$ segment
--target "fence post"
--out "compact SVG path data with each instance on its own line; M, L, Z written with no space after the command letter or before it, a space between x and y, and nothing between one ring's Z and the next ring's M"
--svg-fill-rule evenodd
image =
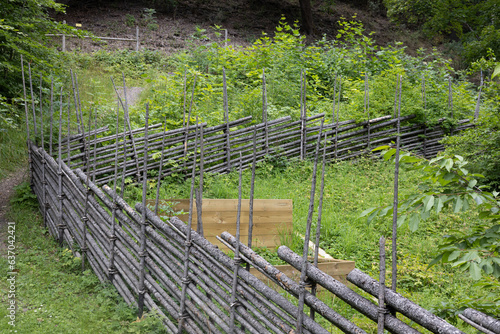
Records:
M62 35L62 52L65 52L66 50L66 37L64 33ZM66 24L66 20L63 20L63 24Z
M140 46L139 35L139 28L140 27L136 26L136 51L139 51Z
M29 117L27 101L26 86L25 76L24 69L24 63L23 56L21 53L21 67L23 86L24 108L25 106L26 128L27 138L26 142L28 150L29 175L30 183L32 186L33 184L33 168L31 155L30 138L30 134Z
M385 314L388 313L385 304L385 278L386 274L385 243L385 238L382 236L379 241L379 257L380 255L379 264L379 288L378 301L379 305L378 310L378 323L377 334L383 334L384 330Z
M230 137L229 117L228 108L227 83L226 78L225 69L224 67L223 70L223 95L224 113L225 111L224 116L226 123L225 133L226 135L226 154L227 172L231 172L231 158Z
M226 29L224 29L225 33L225 47L227 47L228 34L228 30Z
M396 292L397 286L397 227L398 203L398 189L399 167L400 141L400 133L401 103L402 77L398 74L398 79L399 89L398 93L397 120L396 145L395 163L394 184L393 216L392 227L392 280L391 289Z
M146 204L147 182L147 171L148 149L148 132L149 110L149 104L146 104L145 127L144 146L143 179L143 186L142 199L143 211L141 224L140 239L140 249L139 253L140 261L140 271L139 275L138 288L138 318L142 317L143 313L144 304L145 288L145 266L147 253L146 244Z

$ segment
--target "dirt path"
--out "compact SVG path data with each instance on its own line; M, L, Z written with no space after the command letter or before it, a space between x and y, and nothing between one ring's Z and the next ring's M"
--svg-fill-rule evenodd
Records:
M5 178L0 181L0 255L5 256L6 245L5 241L5 237L7 222L6 214L8 210L9 206L9 201L11 197L15 192L13 188L23 182L23 180L27 179L28 177L26 168L22 168Z

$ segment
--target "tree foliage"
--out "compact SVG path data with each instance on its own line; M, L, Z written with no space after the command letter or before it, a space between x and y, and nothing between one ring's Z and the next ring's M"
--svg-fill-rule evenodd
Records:
M53 71L57 69L59 55L55 49L47 46L47 34L53 34L61 32L68 34L82 34L68 26L51 20L48 14L49 10L64 12L64 6L51 0L0 0L0 6L2 13L0 20L0 130L8 125L13 126L19 118L12 106L22 94L21 65L21 54L25 61L37 67L37 73Z
M500 7L497 0L384 0L389 18L412 28L422 29L429 36L443 35L453 39L460 39L463 47L462 57L469 63L480 58L485 55L488 49L492 49L496 55L500 55L500 22L498 18L500 14Z
M484 274L500 279L500 197L497 191L488 192L486 186L481 186L479 180L484 177L479 174L471 174L465 167L468 163L459 155L450 156L443 155L430 160L417 157L406 152L400 155L400 163L409 164L411 168L422 170L423 176L418 193L408 196L398 203L398 216L397 223L399 227L408 224L411 231L416 231L421 221L429 218L434 211L437 215L445 209L456 213L474 208L480 212L477 221L467 222L467 226L463 229L454 231L449 235L444 236L444 241L439 247L439 255L430 263L430 267L440 261L450 263L461 270L467 270L473 279L478 280ZM385 207L371 208L364 211L360 216L368 216L368 223L377 217L393 217L394 206L390 205ZM396 149L389 146L383 146L374 150L382 150L382 155L385 160L389 160L394 157Z

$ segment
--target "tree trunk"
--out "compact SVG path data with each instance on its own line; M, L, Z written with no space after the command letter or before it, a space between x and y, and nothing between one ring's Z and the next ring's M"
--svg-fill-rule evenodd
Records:
M309 0L299 0L300 4L301 13L302 19L302 26L306 33L306 34L310 35L314 33L314 26L312 18L311 1Z

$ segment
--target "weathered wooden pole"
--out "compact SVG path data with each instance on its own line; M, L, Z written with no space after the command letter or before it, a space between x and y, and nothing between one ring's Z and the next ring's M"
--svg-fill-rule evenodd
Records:
M82 133L84 140L84 149L86 157L85 161L86 163L86 173L87 179L85 197L85 204L83 216L81 217L82 225L82 248L81 246L82 254L82 271L86 270L85 269L85 261L88 254L87 238L88 218L89 203L89 199L91 195L91 191L89 185L90 178L89 151L87 142L85 139L85 128L82 123ZM89 115L88 129L90 134L91 130L92 110L90 110ZM115 210L113 207L113 211Z
M307 273L308 279L316 282L337 296L353 308L366 316L374 322L378 322L378 307L367 299L361 296L337 280L313 266L307 266ZM400 334L416 334L421 333L390 314L387 314L385 318L385 328L393 333ZM278 256L298 270L302 269L303 263L303 258L285 246L280 246L278 249Z
M223 68L223 93L224 115L224 119L226 123L225 136L226 134L226 143L225 147L226 153L226 171L229 172L231 171L231 156L230 139L229 116L228 103L227 88L226 75L225 68Z
M323 201L324 188L325 174L326 154L327 140L327 134L325 133L324 139L323 150L322 165L321 180L319 200L318 207L318 214L316 232L314 254L314 260L313 264L316 268L318 266L319 250L319 246L321 230L322 211ZM313 281L311 289L311 294L316 297L317 285ZM314 320L315 316L315 312L312 308L310 311L310 317ZM320 137L317 139L320 140Z
M145 210L142 215L140 234L140 249L139 253L140 261L140 268L138 286L138 317L141 318L143 313L144 306L145 290L145 268L147 252L146 247L146 228L147 222ZM149 112L149 104L146 104L145 126L145 130L143 158L143 176L142 203L143 207L146 207L147 183L147 173L148 151L148 134Z
M234 248L234 255L233 262L234 260L233 273L232 286L230 308L231 306L230 315L230 327L231 333L235 333L235 317L236 307L240 304L237 299L238 273L240 266L241 261L240 252L240 223L241 211L242 189L242 156L240 151L239 181L238 192L237 214L236 219L236 238L237 242Z
M252 247L253 227L253 213L254 201L255 179L256 157L257 156L256 147L256 127L254 127L253 136L253 143L252 166L252 170L251 183L249 201L249 215L248 238L248 247L250 248ZM251 270L250 269L250 265L248 262L246 266L247 271Z
M31 101L33 116L34 133L35 139L35 145L37 142L37 135L38 135L36 118L36 114L34 102L34 96L33 89L32 78L31 63L28 62L29 73L30 91Z
M311 183L310 200L307 220L306 231L304 239L303 256L303 262L301 270L300 281L299 285L300 289L297 320L297 326L296 330L297 334L301 334L304 314L303 310L304 304L306 281L306 275L308 264L307 258L309 247L310 234L311 230L312 222L312 218L314 210L314 201L316 189L317 167L319 151L319 146L321 141L322 129L323 131L324 118L323 118L320 126L318 138L316 145L315 158Z
M155 215L158 215L159 196L161 181L163 168L164 154L165 141L166 133L166 116L165 118L162 137L162 142L161 151L160 164L158 172L157 186L155 200L155 210L154 208Z
M398 190L399 168L400 142L400 125L401 103L401 99L402 79L400 75L398 75L399 88L398 101L397 127L396 142L395 166L394 181L394 191L393 210L392 233L392 284L391 286L393 291L397 291L397 227L398 201Z
M391 289L385 287L384 296L384 300L386 305L407 317L411 320L434 333L445 334L462 334L464 333L442 319L408 299L395 292ZM346 276L347 280L368 293L376 297L379 296L381 284L369 276L358 269L355 269ZM386 319L392 315L386 313Z
M377 334L384 334L385 314L389 312L385 306L385 278L386 274L385 243L385 238L382 236L379 241L379 284L378 305L379 303L378 312L378 321Z
M53 142L53 106L54 100L53 102L54 92L54 88L53 86L54 82L53 75L51 75L51 79L50 98L50 127L49 146L49 155L52 156Z
M500 320L494 318L476 310L470 308L466 308L463 313L463 316L480 325L486 329L491 331L497 334L500 334Z
M336 116L335 137L335 158L337 161L338 157L338 133L339 121L340 103L342 84L342 77L340 77L339 80L338 102L338 104Z
M197 203L196 201L197 213L197 232L202 236L204 236L203 222L202 217L203 196L204 166L204 127L203 123L200 127L200 160L199 183L199 187L198 191L196 195ZM198 126L198 115L197 117L196 122Z
M193 161L194 161L191 176L191 184L190 199L187 231L185 238L184 251L183 276L182 274L181 284L182 288L181 295L178 318L178 326L177 333L181 334L184 327L185 321L189 316L186 310L186 301L187 289L191 282L189 275L190 259L190 255L192 244L192 232L193 204L196 169L197 144L198 140L198 129L196 129L195 137L195 141ZM145 204L142 205L145 207Z
M33 172L33 168L31 152L30 141L30 128L29 121L28 104L26 90L26 83L25 79L24 66L23 55L21 55L21 69L22 75L23 89L23 93L25 112L26 131L27 135L26 143L27 147L28 154L29 172L29 176L31 187L33 184L33 178L32 176Z

